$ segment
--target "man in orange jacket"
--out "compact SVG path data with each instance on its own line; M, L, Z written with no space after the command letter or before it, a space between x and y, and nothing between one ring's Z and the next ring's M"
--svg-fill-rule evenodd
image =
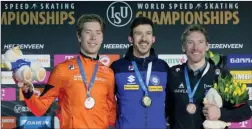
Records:
M93 14L89 15L82 15L77 22L77 36L80 43L80 53L78 57L66 61L57 65L52 72L49 78L48 83L45 87L45 89L39 98L35 97L32 90L34 85L30 84L25 84L22 88L23 94L27 105L33 113L34 115L39 116L43 115L58 96L59 102L59 110L57 114L60 121L60 128L107 128L115 125L116 113L116 109L114 91L114 74L111 69L101 64L99 61L98 51L103 41L104 23L100 16Z

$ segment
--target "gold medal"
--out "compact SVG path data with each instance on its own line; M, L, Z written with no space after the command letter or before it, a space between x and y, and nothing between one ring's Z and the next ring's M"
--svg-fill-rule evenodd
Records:
M189 103L186 108L187 112L190 114L194 114L196 112L196 108L197 109L195 104L191 103Z
M143 105L146 107L152 106L151 105L152 101L150 97L146 96L144 96L142 100Z

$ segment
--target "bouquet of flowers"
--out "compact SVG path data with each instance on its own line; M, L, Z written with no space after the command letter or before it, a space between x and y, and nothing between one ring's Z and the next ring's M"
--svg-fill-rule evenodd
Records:
M231 76L227 76L223 78L222 79L221 73L218 78L218 79L217 83L214 83L214 89L216 89L216 90L222 98L224 100L227 102L228 102L236 107L241 105L245 103L248 100L249 96L246 84L243 84L239 82L232 77Z

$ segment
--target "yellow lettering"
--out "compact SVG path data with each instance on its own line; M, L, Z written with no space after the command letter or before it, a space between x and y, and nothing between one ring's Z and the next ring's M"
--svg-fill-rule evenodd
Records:
M234 11L236 12L233 12L233 17L235 20L234 19L233 24L238 24L239 22L238 11Z
M228 21L232 19L232 13L230 11L226 11L225 14L225 24L228 24Z

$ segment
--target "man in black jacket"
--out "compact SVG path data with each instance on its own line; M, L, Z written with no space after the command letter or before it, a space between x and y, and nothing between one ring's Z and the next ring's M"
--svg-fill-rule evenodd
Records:
M171 75L168 79L169 85L166 90L167 90L166 101L166 114L169 118L170 128L173 129L204 129L202 124L206 119L211 120L221 120L227 122L237 122L246 120L250 118L252 113L247 103L239 107L235 108L224 101L222 109L214 105L203 105L203 99L208 90L212 87L214 82L217 78L220 73L225 76L231 76L228 70L226 70L209 62L205 57L205 54L208 49L208 40L207 31L202 27L198 25L190 25L184 32L181 39L183 43L182 48L183 52L187 55L187 62L181 65L173 66L171 69Z

